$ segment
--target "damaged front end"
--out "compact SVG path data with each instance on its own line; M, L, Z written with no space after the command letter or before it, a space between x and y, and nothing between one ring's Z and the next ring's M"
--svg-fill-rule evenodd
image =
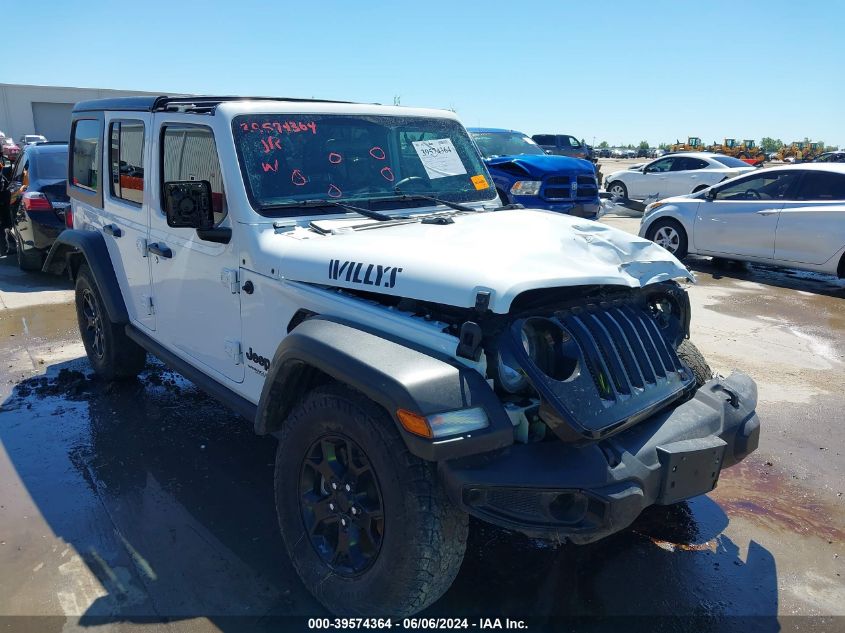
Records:
M635 424L676 400L686 397L696 387L693 372L681 362L676 352L678 345L689 333L689 304L687 294L674 282L666 282L639 289L608 291L516 315L497 339L494 362L490 364L498 387L511 395L532 390L539 399L538 412L540 419L563 441L572 442L597 440Z
M755 412L757 396L753 380L737 372L726 378L698 379L677 351L689 332L689 303L685 291L672 281L634 289L598 287L561 291L561 300L523 298L494 334L487 330L486 345L488 375L514 425L515 443L497 452L441 462L440 471L450 497L466 511L486 521L537 537L582 543L594 541L626 527L650 504L672 504L714 489L722 468L735 464L757 448L760 424Z

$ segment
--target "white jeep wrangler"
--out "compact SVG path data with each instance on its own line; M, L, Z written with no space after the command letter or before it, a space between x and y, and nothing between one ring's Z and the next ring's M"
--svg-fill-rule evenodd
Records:
M688 338L690 313L687 295L676 280L692 276L672 255L652 243L594 222L544 211L501 206L483 162L464 128L451 112L309 100L193 97L135 97L79 103L73 112L68 183L74 226L59 236L43 268L75 279L79 329L92 367L106 379L134 377L150 352L254 423L256 432L279 438L274 481L278 519L286 548L304 584L332 612L363 615L415 613L435 601L452 584L464 554L469 516L540 538L586 543L623 529L651 504L672 504L713 489L721 471L757 448L756 385L741 373L715 378Z

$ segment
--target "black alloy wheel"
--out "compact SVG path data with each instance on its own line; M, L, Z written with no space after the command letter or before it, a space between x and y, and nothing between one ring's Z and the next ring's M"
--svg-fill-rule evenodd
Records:
M368 457L354 441L341 435L329 434L321 437L311 445L302 464L299 489L299 504L306 534L321 560L336 573L345 577L354 577L366 571L378 557L384 534L384 515L382 495L375 473Z

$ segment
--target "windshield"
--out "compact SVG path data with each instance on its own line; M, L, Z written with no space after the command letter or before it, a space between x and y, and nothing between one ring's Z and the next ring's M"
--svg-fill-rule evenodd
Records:
M544 150L531 139L523 134L515 132L471 132L473 138L476 142L484 158L492 158L498 156L502 156L526 154L536 155L545 154Z
M234 139L245 182L252 201L258 211L268 216L315 215L315 209L270 209L276 205L288 205L311 200L343 200L359 205L380 199L396 198L397 190L409 194L419 193L454 202L490 201L495 195L490 178L464 127L456 121L448 119L396 116L292 114L239 115L233 122ZM336 207L322 212L338 213Z
M716 155L710 157L728 167L734 168L735 167L749 167L749 164L739 159L727 156L722 156Z

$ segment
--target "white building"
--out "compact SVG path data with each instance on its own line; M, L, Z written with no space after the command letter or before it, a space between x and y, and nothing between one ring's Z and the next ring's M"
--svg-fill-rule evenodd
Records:
M0 130L7 136L16 140L24 134L40 134L52 141L67 141L69 136L71 112L74 104L80 101L96 99L129 96L165 94L137 91L47 86L0 84Z

